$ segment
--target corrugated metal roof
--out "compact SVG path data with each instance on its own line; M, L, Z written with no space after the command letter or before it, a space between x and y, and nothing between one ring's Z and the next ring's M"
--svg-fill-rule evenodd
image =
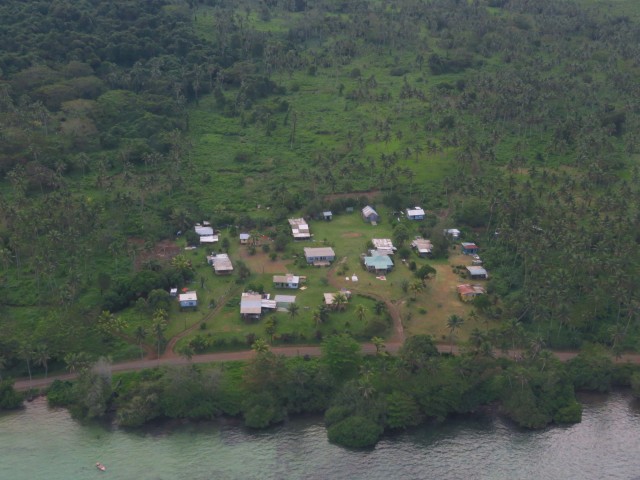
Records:
M377 212L370 206L366 205L362 210L362 214L366 217L369 217L370 215L374 215L378 216Z
M305 247L304 250L305 257L309 258L310 257L335 257L335 251L330 247Z
M190 291L179 295L179 300L180 302L187 301L197 301L197 292L193 291Z

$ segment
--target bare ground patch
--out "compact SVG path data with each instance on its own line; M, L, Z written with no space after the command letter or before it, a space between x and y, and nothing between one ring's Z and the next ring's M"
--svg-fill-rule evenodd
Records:
M349 232L341 234L342 239L343 238L358 238L363 236L363 234L362 233L354 232Z
M135 238L131 238L126 241L132 246L138 250L135 260L135 266L136 270L140 269L144 263L150 260L155 260L164 263L169 262L174 257L179 254L181 250L179 246L175 244L172 240L163 240L157 243L151 248L145 248L145 242L143 239Z
M239 250L238 255L247 265L252 272L259 273L284 273L288 272L293 261L291 260L283 260L279 258L274 261L270 259L268 254L258 250L254 255L249 254L248 248L244 247Z

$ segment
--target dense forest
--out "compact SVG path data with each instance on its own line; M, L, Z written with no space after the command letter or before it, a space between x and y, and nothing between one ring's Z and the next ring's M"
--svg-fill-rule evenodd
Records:
M273 227L274 236L289 214L313 215L327 205L341 208L338 195L376 192L391 210L421 203L435 215L429 233L458 225L483 247L485 263L491 270L488 301L478 305L478 314L502 325L486 337L497 346L508 335L513 346L525 346L531 337L549 347L578 348L588 342L602 343L617 353L638 347L640 299L635 288L640 264L640 201L637 132L639 124L640 28L634 16L604 9L598 2L530 0L267 1L29 1L7 0L0 5L0 327L2 367L28 369L33 361L46 371L48 361L61 362L69 353L122 351L123 338L105 334L103 311L125 309L140 299L159 303L157 291L188 281L194 275L183 262L135 261L158 244L206 217L218 226ZM210 143L195 141L204 124L216 130Z

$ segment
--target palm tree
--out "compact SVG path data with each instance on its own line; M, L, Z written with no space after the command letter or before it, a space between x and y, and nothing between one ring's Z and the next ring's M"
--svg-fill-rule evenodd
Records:
M137 344L140 349L141 359L144 357L144 349L142 348L142 344L144 341L147 335L147 333L146 329L142 326L138 326L136 329L134 334L136 341Z
M160 350L161 344L164 339L164 332L167 327L167 320L168 316L166 312L162 309L158 309L154 312L153 319L153 331L156 337L157 343L157 358L160 359Z
M332 307L337 310L342 311L346 307L348 300L348 299L344 293L340 292L339 292L335 294L334 295L332 302Z
M453 351L453 341L455 333L458 330L462 327L464 323L464 319L455 314L449 316L447 320L447 326L449 330L450 335L451 347L451 354Z
M178 353L183 357L189 361L191 361L192 358L194 354L195 353L193 348L189 345L184 345L179 348Z
M2 380L2 373L1 375L2 370L6 367L7 361L5 357L1 356L0 357L0 383Z
M292 319L294 319L298 312L300 307L299 306L299 305L294 302L289 305L288 310L289 314Z
M259 354L263 353L267 353L270 349L269 345L262 339L258 339L252 344L252 349L257 353Z
M413 301L414 300L416 300L417 296L418 293L423 290L424 286L424 284L420 281L414 281L416 282L412 282L409 286L409 290L411 291Z
M265 322L265 332L270 338L270 342L272 343L274 338L277 327L277 325L275 319L271 318Z
M89 367L91 361L88 356L85 352L81 352L77 353L69 353L64 357L64 361L67 365L67 370L72 373L74 373L77 371L82 371Z
M386 346L383 338L375 336L371 340L376 349L376 355L381 356L386 356L387 354L386 350Z
M355 314L359 321L362 322L365 320L367 313L367 309L361 304L360 304L356 306L355 310Z
M44 367L45 371L45 378L49 377L48 376L48 360L51 358L48 347L44 344L38 344L35 349L33 353L34 353L34 358L33 360L35 365L39 365Z
M317 309L313 311L313 319L317 328L320 324L324 322L325 316L320 308Z
M33 350L28 343L24 343L20 345L18 353L18 357L26 362L28 371L29 378L30 384L32 379L31 368L31 363L33 356Z

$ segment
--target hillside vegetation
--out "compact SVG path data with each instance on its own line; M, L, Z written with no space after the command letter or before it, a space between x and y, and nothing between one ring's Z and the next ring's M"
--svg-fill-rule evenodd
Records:
M112 354L116 359L138 355L138 344L160 349L166 327L167 288L204 280L190 256L176 255L175 232L191 230L195 222L208 220L232 239L238 231L258 231L276 239L287 231L287 216L314 215L327 207L341 214L347 204L358 208L371 199L393 211L421 204L431 218L421 232L434 237L446 227L457 227L480 246L491 276L488 299L475 312L497 327L486 333L489 342L519 346L532 339L551 347L579 347L586 342L602 343L618 351L637 348L639 299L636 287L640 262L638 139L640 67L640 29L632 8L622 1L609 11L599 1L528 0L267 1L29 1L6 0L0 7L0 343L2 365L24 375L36 359L40 370L72 353ZM239 290L252 280L250 271L237 282ZM295 250L284 242L280 255L291 257ZM228 286L215 284L220 297Z

